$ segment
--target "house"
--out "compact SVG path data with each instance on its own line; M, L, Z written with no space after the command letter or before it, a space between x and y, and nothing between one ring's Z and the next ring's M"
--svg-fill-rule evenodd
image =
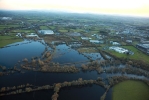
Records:
M55 33L51 30L39 30L38 32L43 35L51 35Z

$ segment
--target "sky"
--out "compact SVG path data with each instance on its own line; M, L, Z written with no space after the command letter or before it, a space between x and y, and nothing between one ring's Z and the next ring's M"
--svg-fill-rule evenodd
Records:
M146 16L149 17L149 0L0 0L0 9L5 10L52 10L69 11L83 13L93 13L106 14L110 14L127 15L142 16Z

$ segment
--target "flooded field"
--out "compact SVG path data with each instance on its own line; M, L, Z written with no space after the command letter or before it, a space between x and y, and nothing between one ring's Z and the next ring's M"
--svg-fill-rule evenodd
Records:
M24 70L20 68L23 58L27 58L30 62L32 57L37 57L42 59L42 55L47 45L38 41L31 41L25 40L25 41L6 46L6 47L0 49L0 59L0 63L2 66L6 66L6 70L8 70L15 66L16 66L21 69L21 73L19 72L12 73L4 76L0 77L0 87L11 87L29 83L35 86L52 85L56 83L61 83L67 81L77 80L77 79L81 78L84 80L89 80L91 79L96 80L100 75L95 71L89 71L85 72L81 71L77 73L45 73L41 72L31 71ZM97 59L101 57L102 60L102 58L99 53L95 54L88 55L84 54L81 54L77 51L71 48L65 44L61 44L56 46L56 50L52 59L51 62L53 62L61 64L67 64L68 66L71 64L76 65L80 70L81 65L86 63L90 61L89 60L86 56L93 56L93 60ZM72 100L81 100L83 99L90 100L93 98L99 99L103 94L106 90L100 86L96 85L86 85L84 86L67 87L61 90L60 89L59 97L60 95L59 100L64 100L68 97ZM53 91L49 90L42 90L40 91L36 91L29 93L24 93L20 95L15 95L5 96L1 97L2 100L6 100L12 98L14 99L12 100L20 100L18 99L26 100L26 99L30 100L34 99L39 100L42 98L42 100L46 100L50 99L53 93ZM93 94L89 96L88 97L83 95L90 93L89 92ZM49 46L48 50L52 50ZM77 94L73 95L75 94L77 90ZM110 98L106 99L109 100L109 99ZM95 56L97 55L98 57Z
M10 98L14 98L10 100L20 100L20 99L24 100L28 99L29 100L47 100L51 99L58 98L58 100L64 100L68 99L75 100L98 100L104 98L103 100L112 100L112 87L109 86L116 83L110 83L111 77L118 77L125 76L131 78L131 79L136 78L140 80L144 79L148 80L149 79L143 75L149 75L149 74L139 75L130 74L126 72L122 74L121 70L127 68L126 66L122 64L118 61L112 62L112 61L107 63L99 52L93 53L81 53L74 49L64 43L55 45L50 47L43 40L39 41L25 40L24 41L9 45L5 47L0 49L0 61L1 67L0 71L4 73L0 78L0 82L1 94L2 95L1 100L9 100ZM146 72L142 69L140 69L141 72ZM116 66L118 67L111 67L111 65ZM40 63L35 65L36 64L33 62ZM107 57L110 59L110 56ZM66 68L65 70L62 68Z

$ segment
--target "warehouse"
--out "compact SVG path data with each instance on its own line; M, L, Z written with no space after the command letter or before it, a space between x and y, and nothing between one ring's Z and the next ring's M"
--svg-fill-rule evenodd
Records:
M55 33L51 30L39 30L38 32L43 35L51 35Z
M137 44L136 47L142 51L149 54L149 44Z
M108 48L110 49L108 50L113 50L119 53L125 53L130 52L126 49L120 47L112 46Z

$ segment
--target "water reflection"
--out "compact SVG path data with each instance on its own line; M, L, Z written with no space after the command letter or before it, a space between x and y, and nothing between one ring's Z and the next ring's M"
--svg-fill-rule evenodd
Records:
M95 71L89 71L85 72L79 71L81 72L73 74L71 73L46 73L30 71L26 71L24 74L20 73L18 73L12 74L8 76L4 76L0 77L0 87L11 87L29 83L34 85L37 86L48 85L52 85L55 83L60 83L65 81L69 81L76 80L79 78L83 78L85 80L89 80L91 79L96 80L100 75ZM44 51L46 45L42 43L44 42L34 41L25 41L8 46L8 47L5 48L1 48L0 51L0 65L6 66L8 68L12 67L21 60L25 58L27 58L30 62L32 57L41 57L41 55ZM67 89L61 90L59 100L67 100L72 98L75 100L80 100L84 99L89 100L93 100L100 99L100 95L101 97L105 91L106 90L102 87L95 85L94 85L90 87L89 86L80 88L72 87L74 88L69 88L69 94L65 94L68 92ZM70 47L65 44L61 44L61 45L56 46L56 51L54 56L52 60L54 62L59 62L60 64L67 63L71 63L83 61L89 61L89 59L75 50L70 48ZM10 100L10 98L14 98L14 100L21 100L19 99L27 100L25 99L30 100L36 99L34 100L47 100L51 99L51 95L53 94L50 89L46 91L39 91L28 93L24 93L20 95L15 95L5 96L0 99L5 100ZM95 59L102 58L99 53L97 54L89 54L89 56L93 55L93 60ZM72 94L76 93L77 91L77 95L75 99ZM90 95L83 97L83 95L89 94L90 92ZM69 98L65 98L66 95L70 95ZM78 67L81 64L77 64ZM44 94L49 94L50 95L46 95ZM52 50L50 49L48 48L48 50Z
M37 41L32 41L29 43L26 41L23 41L22 43L18 43L23 45L21 45L8 47L9 48L1 48L0 51L0 64L4 66L7 66L7 68L13 67L17 62L25 58L31 59L29 58L34 57L38 57L36 56L40 57L42 52L44 51L45 47L43 44Z

